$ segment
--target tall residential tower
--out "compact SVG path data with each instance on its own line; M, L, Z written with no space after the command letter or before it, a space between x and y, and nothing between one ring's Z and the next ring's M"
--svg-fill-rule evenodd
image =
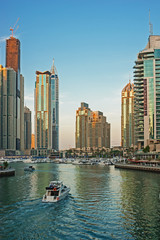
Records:
M76 148L86 150L86 148L90 148L88 149L95 148L101 148L105 147L106 148L110 148L110 125L107 121L106 123L106 118L101 111L96 111L92 112L88 105L88 104L83 102L82 104L81 102L81 106L76 112L76 131L75 136L76 144Z
M48 71L43 72L37 71L36 70L37 77L36 75L35 92L35 148L38 149L51 149L51 80L50 75L52 74Z
M24 114L24 79L22 75L20 75L20 43L19 39L16 39L13 35L8 39L6 41L6 68L12 68L16 73L16 150L20 150L23 151L24 149L24 134L23 136L24 129L23 131L24 122L23 118Z
M135 93L134 102L134 115L135 133L134 131L135 139L135 143L138 147L140 149L146 146L148 139L160 139L160 36L150 35L149 38L148 43L145 49L138 53L137 61L135 61L134 72L134 89Z
M16 109L17 111L16 104L16 72L11 68L5 68L4 69L2 65L0 65L0 149L3 150L8 150L12 151L12 155L14 155L14 151L16 150L16 136L17 138L16 125L17 120L16 117Z
M129 82L123 89L121 95L121 143L122 147L126 148L133 147L134 143L134 85Z
M54 64L54 60L53 59L53 64L51 70L51 117L52 135L52 149L58 151L59 149L59 80L56 68Z

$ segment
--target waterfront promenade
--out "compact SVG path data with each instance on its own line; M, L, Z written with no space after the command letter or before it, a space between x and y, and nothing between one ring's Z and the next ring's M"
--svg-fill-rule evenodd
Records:
M131 164L127 164L117 163L116 165L115 163L115 168L119 168L133 170L145 171L154 172L160 173L160 166L156 166L152 165L152 166L145 165Z

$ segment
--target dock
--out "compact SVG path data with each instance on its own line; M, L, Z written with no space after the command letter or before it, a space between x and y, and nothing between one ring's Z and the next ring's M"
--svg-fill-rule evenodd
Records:
M0 170L0 177L13 176L15 175L15 169L11 168L13 169L10 169Z
M119 164L115 164L115 168L127 169L132 170L146 171L151 172L155 172L160 173L160 167L158 166L148 166L144 165L132 164L121 164L117 163Z

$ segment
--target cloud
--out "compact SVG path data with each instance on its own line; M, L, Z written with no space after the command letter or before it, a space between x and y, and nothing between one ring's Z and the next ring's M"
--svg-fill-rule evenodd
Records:
M0 38L0 43L5 42L7 38L8 40L9 36L3 36L1 37Z

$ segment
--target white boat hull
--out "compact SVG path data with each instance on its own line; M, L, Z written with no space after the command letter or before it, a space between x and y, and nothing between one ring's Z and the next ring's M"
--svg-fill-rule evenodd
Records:
M67 196L68 196L70 189L71 188L67 188L65 192L63 194L62 192L60 196L49 196L43 195L43 197L42 202L46 202L44 203L51 202L57 202L63 199Z

